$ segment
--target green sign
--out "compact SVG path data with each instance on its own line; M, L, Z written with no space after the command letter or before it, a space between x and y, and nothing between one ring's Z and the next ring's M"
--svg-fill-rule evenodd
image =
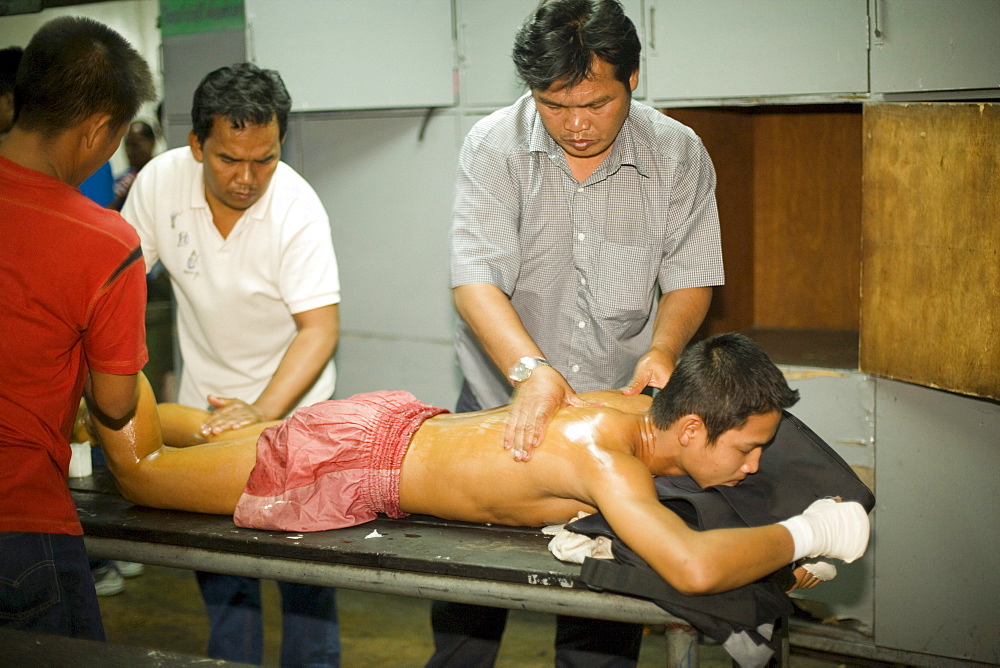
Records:
M212 32L243 30L245 25L243 0L160 0L160 27L162 36L168 36Z

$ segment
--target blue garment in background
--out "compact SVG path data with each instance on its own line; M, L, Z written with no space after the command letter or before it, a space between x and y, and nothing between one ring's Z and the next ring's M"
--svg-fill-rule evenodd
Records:
M108 206L114 199L114 179L110 163L111 162L107 162L90 177L80 185L79 189L81 193L93 201L104 207Z
M261 594L259 580L253 578L196 571L197 581L207 608L210 624L208 655L212 658L251 664L261 664L263 655L263 627ZM340 664L339 625L337 619L335 589L331 588L283 582L278 582L282 600L282 612L281 667L293 666L307 668L337 668Z

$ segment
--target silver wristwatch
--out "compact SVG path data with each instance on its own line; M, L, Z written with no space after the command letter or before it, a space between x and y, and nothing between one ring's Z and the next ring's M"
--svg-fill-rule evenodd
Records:
M551 366L549 362L543 358L526 356L521 358L512 368L508 374L508 378L516 383L522 382L528 379L535 368L542 365Z

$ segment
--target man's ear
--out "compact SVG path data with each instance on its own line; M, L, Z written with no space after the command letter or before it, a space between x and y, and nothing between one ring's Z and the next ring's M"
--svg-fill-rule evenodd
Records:
M114 128L111 127L111 115L104 113L94 113L81 124L82 136L84 143L88 149L93 149L98 146L110 136L114 136Z
M204 155L203 157L202 145L194 131L190 131L188 136L189 146L195 159L199 162L203 162Z
M678 440L682 446L687 447L706 441L707 431L703 421L697 414L689 414L679 418Z
M13 114L14 104L13 93L14 92L10 91L5 93L0 94L0 109L3 109L7 111L11 114Z

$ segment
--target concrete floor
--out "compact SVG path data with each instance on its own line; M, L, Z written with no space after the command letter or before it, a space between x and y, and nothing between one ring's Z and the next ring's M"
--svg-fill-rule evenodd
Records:
M145 575L126 580L124 593L99 599L109 642L202 657L206 648L208 624L194 577L190 571L147 565ZM342 590L338 594L343 666L381 666L390 667L422 666L432 652L428 601L418 599ZM515 611L511 614L497 667L549 667L553 665L554 616ZM278 666L280 635L279 592L274 582L265 582L263 589L265 612L265 666ZM662 666L666 655L664 635L649 632L643 642L639 666ZM701 666L730 668L730 658L719 646L701 647ZM831 668L842 663L792 656L793 668Z

